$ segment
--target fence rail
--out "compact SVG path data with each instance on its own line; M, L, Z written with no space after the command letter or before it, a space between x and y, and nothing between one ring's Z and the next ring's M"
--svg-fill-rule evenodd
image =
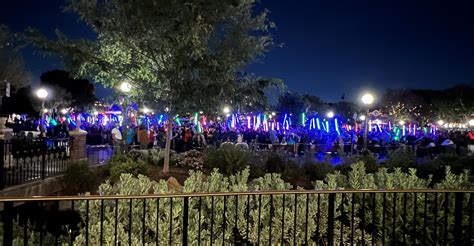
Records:
M10 186L25 183L31 181L38 180L63 173L66 169L70 162L70 149L71 147L69 139L14 139L10 141L0 140L0 190Z
M473 245L472 191L444 190L319 190L305 191L296 191L235 192L225 193L188 193L146 195L51 197L13 198L0 199L3 209L2 213L3 245L10 245L14 242L20 244L45 244L115 245L122 244L137 245L141 244L188 245L236 244L241 245L299 245L372 244L380 245L391 244L410 244L433 245L442 244Z

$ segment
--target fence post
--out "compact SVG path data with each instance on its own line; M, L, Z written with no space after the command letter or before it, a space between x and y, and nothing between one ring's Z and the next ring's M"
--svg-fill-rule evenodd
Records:
M456 193L455 194L455 208L454 233L454 245L461 245L462 243L462 212L463 198L463 194L462 192L458 192Z
M3 216L3 242L2 242L4 246L10 246L12 245L13 237L13 210L13 202L9 201L11 202L4 202L4 208L2 218Z
M329 194L328 205L328 222L327 235L328 245L334 245L334 241L333 243L334 237L334 219L335 197L336 194L335 193L331 193Z
M189 199L188 197L184 197L183 203L184 201L183 212L183 233L182 244L183 246L187 246L188 244L188 217L189 203Z
M41 168L41 179L45 179L46 175L46 154L48 150L48 148L47 144L46 139L43 139L41 155L42 155Z
M5 186L5 162L4 164L5 156L5 140L1 139L0 140L0 190L3 190Z

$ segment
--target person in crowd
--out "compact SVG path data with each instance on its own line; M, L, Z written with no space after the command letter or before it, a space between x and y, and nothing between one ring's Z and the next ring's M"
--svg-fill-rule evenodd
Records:
M146 127L143 124L138 127L137 138L137 142L139 143L140 147L140 149L147 149L150 142L150 140L147 131Z
M111 132L112 137L112 141L114 149L114 151L122 151L119 149L121 149L123 141L122 134L117 123L116 124L115 122L114 127Z

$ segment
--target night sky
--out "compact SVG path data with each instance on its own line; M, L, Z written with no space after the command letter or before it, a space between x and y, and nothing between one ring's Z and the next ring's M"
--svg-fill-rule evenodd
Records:
M271 10L270 18L276 23L278 28L274 33L276 43L283 43L283 47L274 49L256 64L251 65L248 69L258 75L283 79L292 91L315 94L328 101L337 101L344 92L347 99L354 99L362 89L371 89L380 93L387 88L409 88L440 89L459 84L474 84L474 1L445 1L385 0L381 1L343 0L332 1L324 0L262 0L260 6ZM54 28L58 28L74 38L83 37L93 39L94 35L75 15L62 13L60 7L65 0L0 0L0 23L6 24L15 32L21 31L29 25L52 37ZM61 67L59 59L52 57L45 58L39 53L30 48L23 52L28 67L33 73L37 82L42 72Z

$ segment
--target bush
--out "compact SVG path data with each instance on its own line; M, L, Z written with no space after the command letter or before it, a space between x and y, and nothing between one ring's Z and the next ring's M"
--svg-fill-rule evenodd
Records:
M203 153L197 150L191 150L186 152L174 155L173 158L175 165L181 167L185 168L189 170L202 170L203 168Z
M250 164L251 157L251 153L247 150L228 144L224 144L218 149L209 149L207 153L204 158L204 166L209 169L219 169L219 172L225 175L231 175L243 170Z
M64 183L64 188L63 192L67 195L75 195L93 191L97 183L97 178L95 173L91 171L87 162L83 161L72 165L67 168L65 172L63 181Z
M367 153L365 154L364 154L356 160L359 162L363 162L367 173L374 173L378 171L377 161L376 157L373 154Z
M381 165L392 170L397 167L402 168L402 170L406 172L409 168L413 168L415 165L416 157L415 152L411 149L406 149L400 148L389 152L389 156Z
M306 162L303 168L306 175L312 180L324 180L324 179L327 175L327 174L331 173L331 174L335 172L335 167L330 164L325 162L321 162L317 163Z
M110 180L117 181L122 173L128 173L138 177L139 174L146 175L148 172L146 163L141 159L139 158L135 160L127 156L123 155L116 155L109 160L108 167L110 174Z

